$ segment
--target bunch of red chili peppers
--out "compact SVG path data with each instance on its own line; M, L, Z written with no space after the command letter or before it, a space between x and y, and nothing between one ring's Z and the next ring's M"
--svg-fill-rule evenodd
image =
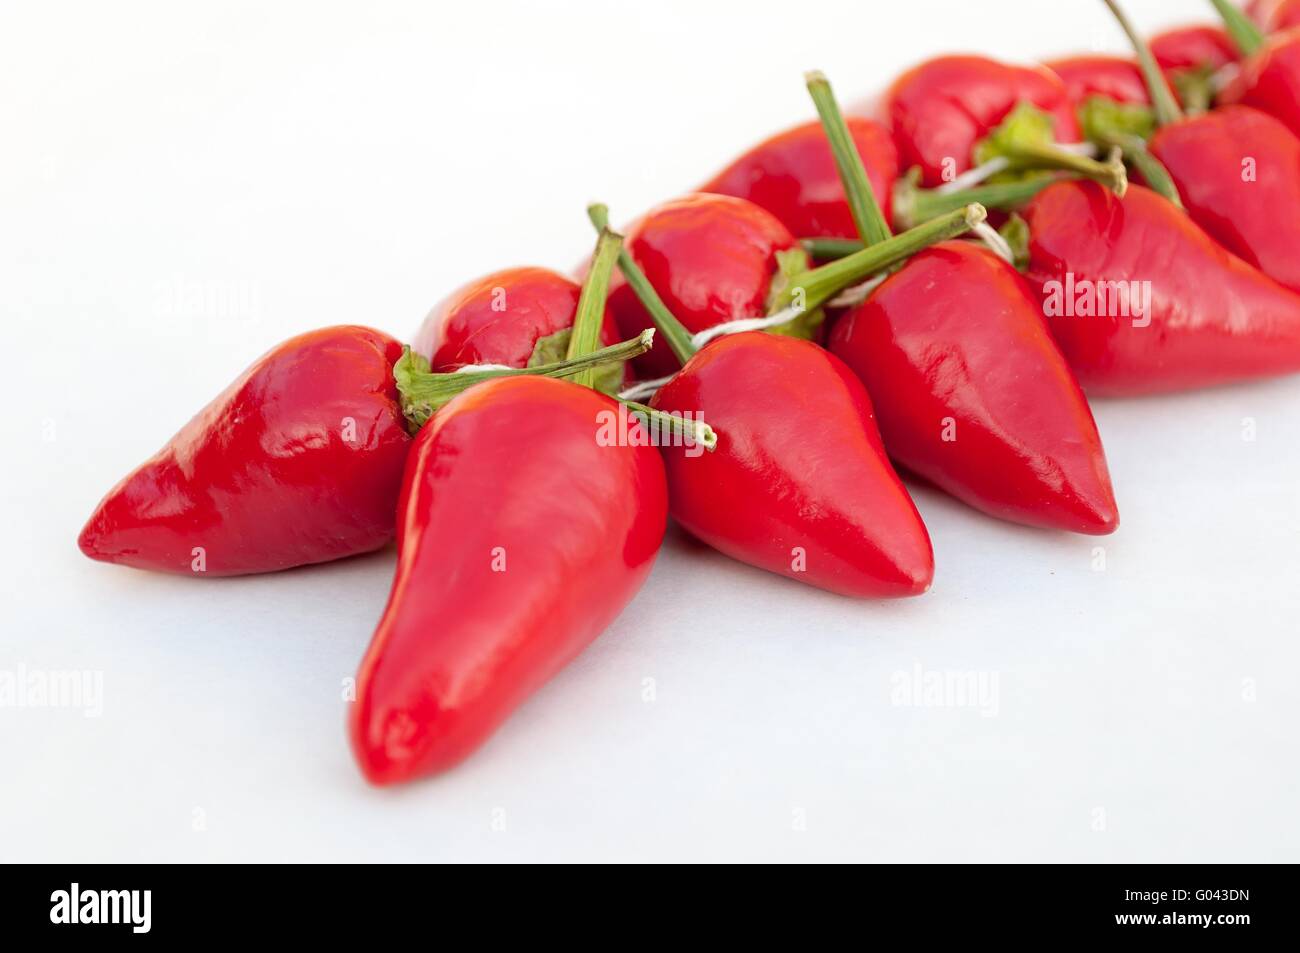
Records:
M935 565L929 536L898 471L910 472L993 517L1051 530L1107 535L1120 523L1104 452L1086 397L1173 391L1300 371L1300 0L1253 1L1247 11L1213 0L1225 27L1194 26L1143 40L1113 0L1104 0L1135 48L1135 57L1083 56L1027 67L975 56L942 56L914 67L890 85L877 116L844 115L820 73L806 78L819 119L759 143L698 190L648 211L621 235L610 230L603 205L587 210L599 237L579 279L537 267L502 270L464 285L429 314L410 348L370 327L334 326L292 338L264 355L100 503L78 540L88 557L144 569L212 577L276 571L377 550L396 538L399 556L391 594L361 665L349 731L363 773L378 784L447 769L479 747L519 704L605 629L645 582L671 515L687 532L734 559L852 598L914 596L930 588Z

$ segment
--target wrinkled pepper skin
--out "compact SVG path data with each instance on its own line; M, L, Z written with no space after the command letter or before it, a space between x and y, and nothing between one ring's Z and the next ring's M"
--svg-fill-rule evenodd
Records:
M1049 68L1010 65L980 56L946 56L921 63L898 78L886 94L884 108L903 169L920 166L926 187L936 187L944 183L946 170L956 176L971 168L973 148L993 131L1019 102L1029 102L1053 117L1055 137L1058 142L1077 142L1081 134L1065 84Z
M1159 66L1170 77L1183 70L1202 70L1215 71L1240 59L1237 49L1227 32L1221 27L1209 25L1194 25L1165 31L1150 37L1149 46Z
M1225 247L1293 291L1300 291L1300 139L1274 117L1244 106L1229 106L1161 127L1151 139L1150 150L1168 170L1192 219ZM1244 181L1243 159L1250 158L1254 180Z
M1150 282L1151 306L1149 318L1124 317L1114 308L1104 317L1078 316L1047 314L1055 337L1084 389L1091 394L1125 396L1184 390L1300 371L1300 297L1222 248L1176 206L1142 186L1131 186L1123 199L1090 182L1055 183L1033 199L1021 213L1031 229L1027 277L1042 296L1045 310L1063 311L1048 300L1072 274L1075 287L1084 279L1095 289L1103 282Z
M468 365L494 364L522 368L528 366L542 340L572 327L582 286L565 275L538 266L502 270L466 284L432 309L414 338L413 349L430 360L432 371L449 372ZM611 313L607 309L601 335L602 347L618 343L618 330ZM551 361L561 359L563 354L550 356Z
M820 122L810 122L773 137L752 148L698 190L743 198L769 211L796 237L824 237L857 238L857 233L832 153ZM892 187L899 174L898 155L888 131L879 123L860 117L847 117L846 122L876 198L887 220L892 216Z
M698 193L664 203L646 214L627 231L624 246L671 311L691 333L696 333L726 321L764 316L772 281L777 271L776 253L796 246L795 236L768 211L746 200L724 195ZM634 328L633 335L652 325L652 320L620 272L616 272L611 284L608 301L621 333ZM679 365L665 342L657 339L652 350L634 361L642 378L659 378L675 372Z
M1221 92L1217 100L1220 105L1238 104L1253 107L1274 117L1286 125L1295 135L1300 135L1300 28L1294 28L1268 37L1260 49L1244 60L1237 75Z
M667 503L663 464L655 447L597 443L601 413L618 414L618 404L592 390L551 378L513 377L480 384L453 399L418 433L406 468L398 510L399 558L390 598L360 667L349 727L355 755L366 778L380 786L446 770L476 750L519 705L577 655L613 621L646 580L665 531Z
M717 338L696 354L654 397L651 405L666 412L699 412L720 434L715 451L691 456L685 447L664 447L672 515L686 530L715 549L738 560L841 595L864 598L911 596L926 592L933 578L933 554L927 531L909 495L885 456L866 389L840 360L811 342L759 332L745 332Z
M292 338L265 354L183 428L160 452L121 481L101 502L79 536L80 549L93 559L145 569L182 574L222 576L267 572L342 558L379 549L395 536L394 512L410 440L399 404L392 369L403 349L396 340L369 328L340 325Z
M1077 106L1094 96L1105 97L1122 103L1149 104L1149 97L1142 74L1135 61L1130 58L1106 55L1083 55L1046 62L1046 66L1064 82L1070 101Z
M840 317L832 331L828 347L859 375L874 399L885 447L894 461L970 505L998 518L1033 526L1096 535L1111 533L1118 527L1118 514L1102 445L1088 403L1043 319L1039 299L1015 269L986 249L968 242L946 242L915 256L861 304Z

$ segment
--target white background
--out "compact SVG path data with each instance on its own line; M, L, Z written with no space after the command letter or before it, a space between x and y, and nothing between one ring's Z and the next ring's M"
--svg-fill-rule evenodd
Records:
M345 745L342 681L353 673L388 592L392 551L320 568L235 580L170 578L89 562L74 539L99 497L271 344L308 328L355 321L409 337L432 302L466 279L513 264L571 267L592 245L583 204L600 197L620 220L690 188L762 136L814 116L800 74L820 66L847 102L872 94L901 69L933 53L972 49L1024 61L1081 48L1124 49L1100 2L690 3L638 4L12 3L0 14L0 301L4 345L0 669L89 669L104 673L103 717L72 710L0 708L0 858L7 860L754 859L1192 861L1300 859L1295 819L1300 507L1300 379L1163 399L1096 404L1124 523L1104 542L999 524L924 488L915 492L937 551L933 593L905 603L853 603L747 568L671 534L648 585L612 628L466 764L446 776L384 792L365 786ZM934 708L894 705L896 686L921 673L976 672L997 683L996 705ZM1148 29L1208 15L1208 3L1129 1L1133 16Z

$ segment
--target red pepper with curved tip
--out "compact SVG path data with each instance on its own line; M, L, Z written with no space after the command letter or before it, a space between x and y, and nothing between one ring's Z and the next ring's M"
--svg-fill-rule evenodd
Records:
M580 652L621 612L647 578L666 527L667 499L663 464L649 437L618 403L584 385L519 375L479 384L445 404L417 435L405 469L398 511L399 558L390 597L359 670L357 700L348 720L352 744L363 773L374 784L391 784L447 769L477 749L522 702ZM607 230L602 233L571 332L569 358L584 357L599 328L610 273L621 239ZM627 439L605 439L617 418Z
M450 372L467 365L497 365L522 368L551 363L560 359L566 352L582 286L565 275L538 266L501 270L464 285L431 310L415 337L412 349L428 358L434 371ZM603 392L615 394L625 380L624 368L611 364L603 369L598 385ZM606 311L600 341L608 347L620 339L612 313Z
M1035 526L1093 534L1108 534L1118 527L1118 515L1102 445L1089 406L1063 355L1054 343L1030 287L1012 266L986 249L967 242L948 241L913 256L859 304L837 319L827 346L859 376L875 400L884 444L892 459L970 505L996 517ZM808 84L850 193L859 203L854 219L884 221L862 183L861 170L846 149L842 117L825 76L809 73Z
M1224 18L1229 33L1245 57L1237 75L1220 93L1218 102L1225 105L1238 104L1251 107L1267 113L1285 124L1294 133L1300 136L1300 29L1293 28L1264 37L1237 8L1221 0L1212 0Z
M124 478L101 502L80 535L79 546L90 558L149 570L216 576L269 572L347 557L381 548L395 536L394 511L409 440L407 420L420 420L473 383L509 373L568 375L633 357L650 347L644 336L585 359L536 367L527 372L488 371L471 374L430 374L414 363L395 339L369 328L340 325L291 338L264 355L182 429L160 452Z
M644 215L626 231L625 250L653 284L666 305L692 335L721 323L767 314L775 283L782 278L782 258L796 267L806 267L807 261L790 231L772 214L747 200L722 195L701 193L666 202ZM642 329L651 325L651 317L620 273L612 281L608 305L621 329ZM656 379L673 372L679 366L662 334L650 353L635 361L641 376ZM790 325L789 332L809 337L816 330L807 320Z
M1300 139L1281 123L1265 113L1242 106L1230 106L1192 117L1183 116L1143 41L1114 0L1106 0L1137 50L1149 86L1158 128L1147 147L1168 174L1192 219L1231 251L1292 290L1300 289Z
M906 72L895 81L886 94L884 108L903 168L918 166L922 171L922 183L933 188L972 168L977 145L988 138L1019 105L1028 104L1047 114L1052 120L1055 139L1059 142L1077 142L1080 131L1065 84L1049 68L1008 65L982 56L946 56L927 61Z
M709 275L680 252L679 256L658 260L653 273L643 273L631 254L619 259L631 290L642 297L644 307L684 365L655 395L650 406L669 414L701 414L720 431L716 451L706 456L664 447L672 516L693 535L735 559L836 593L856 597L907 596L926 591L933 575L933 558L928 536L911 500L883 454L868 393L840 360L808 341L751 331L721 336L697 350L664 302L679 273ZM857 281L982 220L983 210L976 205L817 270L794 277L772 306L778 310L802 298L807 309L817 309L849 279ZM604 206L593 206L590 213L596 227L605 225Z
M121 481L101 502L80 535L79 546L90 558L156 571L215 576L265 572L341 558L378 549L394 538L393 510L410 441L393 377L393 366L403 352L400 343L380 332L360 326L326 328L290 339L261 357L150 459Z
M700 188L700 192L724 194L748 200L773 214L795 236L854 237L858 236L826 138L819 123L813 122L794 127L755 146ZM888 217L891 213L891 191L900 171L897 152L890 134L881 124L869 119L854 117L847 119L851 136L861 158L877 200Z
M1053 184L1032 200L1021 213L1029 229L1027 277L1039 291L1055 337L1084 388L1091 393L1124 396L1183 390L1300 371L1300 297L1222 248L1178 208L1147 188L1132 186L1122 199L1093 183L1074 181ZM1131 296L1143 294L1149 290L1149 306L1136 307ZM1129 316L1118 296L1121 285L1127 290ZM1096 295L1105 292L1109 304L1099 309Z

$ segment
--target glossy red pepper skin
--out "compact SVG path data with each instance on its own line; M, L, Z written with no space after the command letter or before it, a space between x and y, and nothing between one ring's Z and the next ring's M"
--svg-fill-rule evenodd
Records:
M1245 106L1226 106L1161 127L1151 139L1150 150L1169 172L1191 217L1222 245L1293 291L1300 291L1300 139L1275 118ZM1243 160L1249 157L1252 179L1246 181Z
M1129 57L1106 55L1081 55L1049 61L1045 65L1060 77L1076 107L1092 96L1102 96L1121 103L1150 105L1150 97L1144 78L1136 61ZM1197 26L1168 31L1153 38L1149 44L1158 64L1171 82L1178 73L1187 70L1216 70L1239 59L1227 32L1217 27Z
M1227 32L1221 27L1209 25L1194 25L1165 31L1150 37L1149 45L1158 64L1168 76L1182 70L1195 69L1217 70L1240 59L1237 49Z
M828 141L819 122L810 122L773 137L752 148L698 190L743 198L769 211L796 237L826 237L857 238L857 233ZM888 221L892 213L892 188L900 173L897 151L887 130L877 122L857 116L845 119L876 199Z
M582 286L565 275L541 267L522 267L495 272L463 286L432 309L415 337L412 349L430 359L432 371L449 372L467 365L495 364L513 367L528 367L540 340L572 327ZM618 343L618 328L607 308L601 336L602 347Z
M1046 68L1010 65L980 56L946 56L923 63L900 76L886 94L884 107L903 169L920 166L925 186L940 186L950 175L958 175L971 168L973 148L993 131L1019 102L1029 102L1053 117L1055 137L1060 142L1077 142L1081 135L1068 92L1060 78Z
M1027 277L1043 297L1045 314L1052 283L1089 281L1094 289L1100 282L1149 281L1152 299L1148 325L1114 310L1106 317L1047 315L1055 337L1084 389L1093 394L1125 396L1191 389L1300 371L1300 297L1222 248L1176 206L1142 186L1131 186L1123 199L1092 183L1062 181L1041 192L1021 211L1031 231Z
M1106 55L1083 55L1050 61L1045 64L1064 82L1070 101L1077 106L1094 96L1105 97L1122 103L1149 104L1150 100L1142 74L1135 61L1130 58Z
M406 467L399 507L399 560L389 601L358 672L356 701L350 715L350 735L361 770L372 783L386 785L445 770L471 754L529 696L595 639L617 616L646 580L665 530L667 505L663 463L652 445L600 445L600 414L618 414L616 402L587 388L547 378L513 377L483 383L454 398L418 433Z
M720 435L714 452L690 455L688 448L664 447L672 515L689 533L734 559L849 597L895 597L923 594L933 577L933 554L928 535L913 502L885 456L867 391L842 361L811 342L757 331L719 337L696 354L654 397L651 406L668 412L699 412Z
M746 200L724 195L698 193L664 203L646 214L627 231L624 246L671 311L691 333L696 333L726 321L764 316L772 281L777 271L776 253L796 246L796 238L771 213ZM651 326L653 321L619 271L611 282L608 304L621 332L634 327L633 335ZM657 339L651 351L635 360L638 373L649 379L671 374L680 366L665 343Z
M1286 125L1295 135L1300 135L1300 28L1294 28L1267 38L1259 50L1243 61L1239 73L1220 93L1217 101L1224 105L1238 104L1253 107L1274 117Z
M213 576L268 572L365 553L385 546L395 535L394 510L410 440L399 404L392 369L402 350L396 340L369 328L341 325L291 338L261 357L151 458L120 482L101 502L78 538L81 550L93 559L156 571Z
M1086 399L1045 323L1037 295L1014 268L987 250L968 242L946 242L916 255L860 305L840 317L832 331L828 347L860 377L875 400L883 441L893 461L979 510L999 518L1033 526L1095 535L1113 532L1120 522L1102 444Z

